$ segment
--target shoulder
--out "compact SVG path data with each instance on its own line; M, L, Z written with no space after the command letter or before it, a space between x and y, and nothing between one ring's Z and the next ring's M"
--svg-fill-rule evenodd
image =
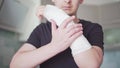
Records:
M39 32L44 30L47 29L51 29L51 25L50 22L43 23L43 22L39 24L34 30L35 31L39 31Z
M92 21L80 20L80 22L83 26L83 31L85 36L89 34L89 32L90 34L92 30L92 32L97 31L101 31L102 33L102 26L100 24L91 22Z
M91 44L91 45L95 45L99 47L103 50L104 49L103 44L104 44L103 39L103 30L101 25L97 23L93 23L89 21L81 20L81 22L83 25L83 33L88 40Z
M83 26L83 28L87 28L96 27L102 27L100 24L91 22L92 21L82 20L84 19L80 20L80 22Z
M44 22L41 23L35 28L39 29L47 27L50 27L51 26L50 22L42 23Z
M42 23L38 25L32 32L30 36L26 42L27 43L29 43L33 45L37 48L39 48L42 44L43 46L43 42L45 44L47 38L48 41L48 37L50 34L50 24L48 23ZM45 40L45 41L44 42L44 40Z
M45 33L51 30L51 24L47 22L48 23L41 23L37 26L36 27L32 32L30 36L34 37L34 36L38 37L37 36L39 37L39 35L43 35L43 33Z

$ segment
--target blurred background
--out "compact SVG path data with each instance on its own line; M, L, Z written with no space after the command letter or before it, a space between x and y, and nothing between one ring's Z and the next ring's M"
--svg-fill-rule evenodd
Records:
M52 4L51 0L0 0L0 68L9 68L9 64L13 55L26 40L29 36L32 31L40 22L44 22L45 20L40 21L36 16L35 14L37 6L41 5ZM83 5L80 5L80 7L78 11L78 16L80 19L84 19L90 21L101 24L103 28L104 32L104 43L105 41L104 48L105 46L104 60L102 65L101 68L120 68L120 0L84 0L84 1Z

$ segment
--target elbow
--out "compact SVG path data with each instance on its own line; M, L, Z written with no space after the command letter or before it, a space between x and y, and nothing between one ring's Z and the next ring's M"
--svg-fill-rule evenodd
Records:
M9 66L11 67L9 68L26 68L23 61L22 63L19 59L20 58L13 57L13 59L11 61Z
M18 66L21 64L17 62L19 61L15 58L18 58L14 55L10 63L9 67L12 68L20 68Z
M13 61L14 60L11 61L9 66L11 67L9 68L20 68L20 64L18 64L15 60ZM21 66L21 68L22 68L22 67Z
M9 67L12 68L14 68L12 63L10 63Z
M12 68L16 68L16 64L13 62L11 62L9 67Z
M25 64L20 63L12 62L10 64L10 68L32 68L34 67L30 67L23 65Z
M85 65L81 66L77 66L80 68L100 68L100 65L96 63L92 63Z
M14 59L15 61L14 57L13 57L10 63L9 67L12 68L17 68L15 67L16 63L12 60Z
M11 68L15 68L17 67L13 64L11 62L9 67Z
M100 68L100 67L102 63L101 61L94 60L90 60L92 61L89 61L83 64L78 66L80 68Z
M10 68L31 68L33 67L29 67L23 63L22 62L20 63L16 61L12 61L10 64Z
M16 59L12 59L12 61L10 63L9 67L12 68L35 68L35 67L30 65L23 61L18 60L16 60L20 58L18 58Z
M91 63L91 64L86 66L85 68L100 68L100 64L96 63Z

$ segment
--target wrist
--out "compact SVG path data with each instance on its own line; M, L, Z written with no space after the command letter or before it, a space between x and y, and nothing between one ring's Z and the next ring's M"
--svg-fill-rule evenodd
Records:
M49 45L53 50L54 51L58 53L62 52L64 50L57 45L59 44L55 44L51 42L50 41Z
M78 37L72 44L70 47L72 51L72 55L76 55L77 54L85 51L93 47L91 45L86 38L82 35L83 36Z

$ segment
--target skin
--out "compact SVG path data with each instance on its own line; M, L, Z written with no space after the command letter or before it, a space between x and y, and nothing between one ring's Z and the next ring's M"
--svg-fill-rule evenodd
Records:
M76 15L77 11L78 8L81 3L82 5L83 0L52 0L52 1L55 5L56 6L64 11L69 15L71 16L71 17L65 20L59 27L60 28L57 28L55 23L57 23L53 20L51 20L52 28L52 38L51 42L39 48L35 48L32 44L26 43L22 45L22 46L16 53L11 61L10 66L10 68L34 68L38 65L44 62L52 57L65 50L71 45L73 41L81 35L83 34L83 31L82 24L75 24L68 27L67 26L72 20L76 23L80 22L79 21ZM78 67L83 68L100 68L100 66L102 62L103 58L103 54L102 49L98 47L95 45L93 45L92 48L86 51L73 56L74 59ZM45 6L40 6L37 11L36 14L40 19L40 21L43 17L43 14ZM33 58L35 59L32 59Z

